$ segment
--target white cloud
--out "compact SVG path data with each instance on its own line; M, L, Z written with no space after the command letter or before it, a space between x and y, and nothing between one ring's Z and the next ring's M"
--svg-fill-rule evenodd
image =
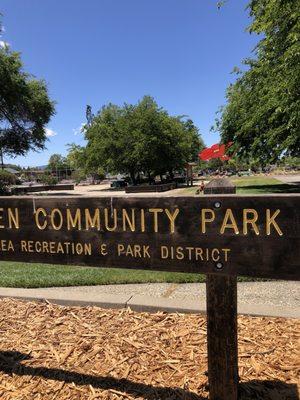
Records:
M76 135L81 134L85 132L84 126L86 125L85 123L81 123L80 126L74 129L72 129L75 136Z
M57 135L57 132L53 131L52 129L46 128L45 130L46 134L46 137L52 137Z
M0 48L5 48L9 47L9 43L6 42L2 40L0 40Z

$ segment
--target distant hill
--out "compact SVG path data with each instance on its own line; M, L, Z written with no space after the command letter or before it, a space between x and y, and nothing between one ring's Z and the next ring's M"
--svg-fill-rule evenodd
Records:
M47 167L47 165L41 165L43 166L38 166L34 167L35 169L40 170L45 170Z
M10 169L8 168L13 169L19 171L23 168L22 167L18 165L12 164L3 164L3 167L6 169Z
M4 169L13 169L17 171L27 170L27 168L30 168L32 170L41 170L41 171L46 169L47 167L47 165L35 166L26 167L22 167L18 165L12 164L5 164L3 165Z

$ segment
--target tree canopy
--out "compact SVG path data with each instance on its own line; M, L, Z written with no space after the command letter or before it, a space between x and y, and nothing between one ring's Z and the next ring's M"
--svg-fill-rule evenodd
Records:
M69 167L67 158L61 155L61 154L56 153L51 155L48 162L47 169L52 170L60 169L64 169Z
M45 125L49 122L50 118L54 113L54 103L49 99L46 85L44 81L35 79L31 76L23 71L20 56L18 53L10 51L8 47L0 48L0 152L13 156L26 154L30 150L44 149L46 138Z
M234 141L232 149L239 156L259 160L262 165L280 159L283 155L299 157L300 153L300 0L251 0L248 7L252 21L248 31L263 36L256 48L256 58L243 61L247 68L244 72L237 70L238 76L236 82L227 88L227 105L221 109L221 114L216 123L215 129L220 131L223 142Z
M75 169L84 168L85 166L85 148L75 143L69 143L71 144L67 144L67 148L68 152L66 159L66 161L70 166L70 167Z
M125 103L123 107L111 104L104 106L86 127L85 136L88 143L85 150L86 164L90 167L101 167L108 172L118 172L129 174L134 183L138 172L143 171L149 178L154 175L168 173L172 176L175 170L184 168L186 162L195 160L199 151L204 146L197 129L191 120L185 120L181 117L170 116L165 109L159 107L152 97L146 96L135 105Z

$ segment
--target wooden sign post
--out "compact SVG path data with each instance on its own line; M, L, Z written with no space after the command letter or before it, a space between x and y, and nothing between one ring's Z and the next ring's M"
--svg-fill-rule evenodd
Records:
M0 197L0 260L30 262L43 262L53 264L67 264L154 270L159 271L189 272L232 276L241 275L266 278L294 280L299 279L300 249L300 232L299 215L300 195L239 196L234 194L220 194L198 197L130 197L126 198L114 197L103 198L81 197L40 197L32 198L25 196Z
M0 197L0 260L60 264L88 265L98 267L114 267L163 271L207 273L208 376L211 400L236 400L238 395L237 326L237 275L277 279L300 280L300 195L294 195L236 196L234 187L223 179L209 183L205 189L205 197L133 197L123 198L115 197L101 198L67 197Z
M237 328L237 277L212 274L207 274L206 279L207 319L207 337L208 359L208 369L209 391L211 400L237 400L238 396L238 351ZM204 189L204 194L217 194L236 193L236 187L227 179L215 179L207 184ZM224 264L221 263L215 267L221 272Z

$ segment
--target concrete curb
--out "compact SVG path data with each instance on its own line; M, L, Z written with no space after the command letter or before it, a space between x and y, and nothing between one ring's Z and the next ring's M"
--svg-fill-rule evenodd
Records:
M131 296L125 295L101 294L93 295L78 293L65 291L64 294L59 293L48 294L42 289L24 289L4 288L0 288L0 298L8 297L21 300L36 301L43 301L47 300L51 303L67 306L97 306L103 308L125 308Z
M172 313L179 313L206 314L206 305L204 299L198 300L190 300L174 299L141 295L91 294L93 295L70 292L66 290L64 294L59 293L50 295L45 293L43 289L28 289L0 288L0 298L11 298L30 301L47 301L51 303L66 306L96 306L102 308L123 308L130 307L132 310L142 312L153 312L162 311ZM295 318L300 318L300 307L291 307L260 305L238 303L238 314L244 315Z

